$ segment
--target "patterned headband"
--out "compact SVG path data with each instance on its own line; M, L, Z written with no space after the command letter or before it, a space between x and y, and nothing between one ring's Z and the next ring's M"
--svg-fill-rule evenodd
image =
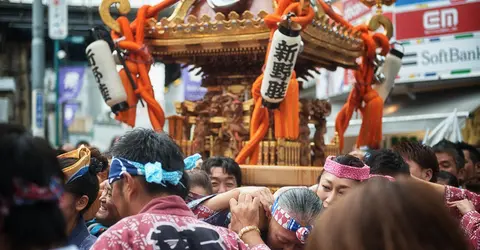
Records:
M35 183L31 182L24 181L18 178L14 178L13 181L14 189L15 191L12 198L14 205L18 206L35 204L36 202L47 201L58 201L63 193L63 186L61 180L58 178L52 178L48 186L42 187ZM9 214L10 210L11 202L7 202L5 198L0 197L0 214L5 216Z
M66 177L66 183L69 183L83 175L88 172L88 167L90 163L91 159L91 154L90 150L86 147L82 145L77 149L63 154L57 157L59 159L64 159L68 158L79 159L75 163L68 167L62 169L62 170Z
M314 226L303 226L299 223L285 210L279 206L278 201L278 197L277 199L273 205L271 210L272 216L275 220L278 223L284 228L288 230L296 233L296 236L302 244L305 244L307 238L311 231L313 227Z
M111 162L109 175L108 179L110 184L122 178L124 173L128 173L135 176L145 176L147 182L152 183L156 183L165 186L169 183L175 186L179 184L183 186L183 185L180 181L183 175L183 171L168 171L162 168L162 162L151 162L144 164L118 157L113 157ZM189 170L195 167L195 162L202 157L198 154L195 154L184 159L185 166L185 170Z
M369 166L365 165L361 168L352 167L350 166L341 164L334 161L333 160L334 156L328 156L324 165L324 170L334 175L339 178L347 178L349 179L361 181L365 180L369 178L370 168Z

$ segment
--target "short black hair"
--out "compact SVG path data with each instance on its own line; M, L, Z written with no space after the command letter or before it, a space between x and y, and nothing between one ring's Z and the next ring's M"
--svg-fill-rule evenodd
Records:
M337 156L334 158L332 160L343 165L345 165L358 168L363 168L365 164L358 158L352 155L348 154L344 155L341 155Z
M168 135L163 132L157 132L151 129L137 128L122 136L113 146L111 150L112 156L119 157L144 164L151 162L159 162L162 164L162 168L167 171L181 171L183 174L179 185L173 185L168 182L165 186L154 183L148 183L143 176L139 176L136 178L142 178L145 184L146 190L149 194L161 194L161 193L179 196L184 199L188 195L189 187L188 176L185 171L184 157L180 148Z
M224 157L211 157L202 163L201 169L208 173L209 174L211 174L211 169L215 167L219 167L224 169L225 173L229 174L234 176L236 180L238 186L242 186L242 176L241 169L238 163L233 160L232 158Z
M455 159L456 167L457 169L461 169L464 168L465 162L465 158L462 150L458 148L456 144L447 140L444 139L440 141L440 142L433 146L433 151L436 153L446 153L453 157L454 161Z
M365 164L370 167L370 174L381 175L388 175L394 177L401 174L408 175L410 174L409 167L400 154L388 149L382 149L378 150L373 150L368 153L364 158Z
M422 144L418 142L408 141L404 141L399 144L395 145L393 148L394 151L400 154L403 158L407 160L412 161L418 164L420 168L425 169L432 169L432 177L429 182L436 182L437 176L439 171L440 171L437 159L435 153L432 148L427 145Z
M449 172L444 171L440 171L438 174L437 179L447 180L447 185L455 187L457 187L459 186L459 182L457 178L452 174Z
M472 192L479 194L480 192L480 177L476 176L466 180L463 184L466 189Z
M457 142L457 147L461 150L465 150L469 152L470 153L470 157L473 163L474 164L475 164L480 161L480 154L479 150L478 150L474 147L473 146L468 144L464 142L459 142L458 144Z
M14 179L19 179L25 182L33 183L41 187L48 187L53 178L59 179L63 183L64 177L57 160L55 151L46 140L32 136L20 125L0 124L0 160L2 163L2 172L0 175L0 205L7 205L9 212L6 214L0 214L0 227L2 232L6 237L11 249L50 249L63 244L67 241L65 221L62 213L56 200L48 201L37 201L31 204L15 204L13 200L13 196L15 192Z
M84 147L89 147L90 145L91 144L87 141L85 140L81 140L77 142L76 147L77 148L81 146L82 145L86 146Z
M108 160L106 157L102 156L98 149L94 148L90 148L91 158L89 167L89 171L85 174L68 183L65 184L65 190L70 193L74 194L75 196L80 197L86 195L89 199L86 207L81 211L80 210L80 214L84 214L88 210L98 197L99 189L99 182L97 174L105 170L108 166ZM80 159L72 158L60 158L59 161L61 169L69 167L76 163Z

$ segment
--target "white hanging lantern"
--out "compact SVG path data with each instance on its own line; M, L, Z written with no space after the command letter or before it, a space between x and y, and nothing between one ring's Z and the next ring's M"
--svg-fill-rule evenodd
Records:
M270 109L276 109L284 99L294 68L298 55L302 49L302 40L300 35L301 27L299 24L291 21L288 15L285 20L279 23L278 28L274 33L272 39L266 66L265 67L261 90L262 97L264 106Z
M116 69L116 65L109 46L107 42L103 40L97 40L89 45L86 49L86 54L92 71L103 98L107 105L111 107L112 112L116 114L129 108L127 101L127 95L126 93L119 75Z

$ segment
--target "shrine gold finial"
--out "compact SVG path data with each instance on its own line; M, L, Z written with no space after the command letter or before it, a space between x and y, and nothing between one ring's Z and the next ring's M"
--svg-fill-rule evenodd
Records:
M393 35L393 25L389 19L385 16L383 14L382 5L390 6L397 0L361 0L362 3L371 8L371 7L376 6L376 15L371 18L369 22L369 30L374 31L383 26L384 29L386 34L385 35L390 39Z
M99 13L102 20L105 24L106 25L113 30L118 33L121 33L121 29L119 24L117 22L111 15L110 11L110 7L114 4L118 4L116 6L118 10L121 15L125 15L129 13L131 9L130 5L129 0L103 0L99 7Z

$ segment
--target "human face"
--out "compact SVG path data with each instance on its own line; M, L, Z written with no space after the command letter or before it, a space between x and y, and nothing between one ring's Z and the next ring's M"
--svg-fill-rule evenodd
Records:
M317 194L322 201L324 209L329 207L346 193L353 187L357 186L360 182L351 179L343 178L339 178L332 174L325 171L321 174L321 178L317 190Z
M127 200L126 202L125 196L123 192L123 188L124 186L119 183L125 180L117 180L119 181L115 181L112 185L112 201L114 205L117 209L120 218L123 218L129 216L128 209L129 206Z
M224 169L225 168L219 167L212 167L210 173L211 171L210 176L212 185L213 193L221 193L226 192L238 187L238 185L236 179L233 175L227 174Z
M290 231L284 228L273 219L270 219L267 237L267 242L270 249L275 250L281 250L279 249L288 250L300 250L304 248L304 246L297 238L295 232Z
M464 167L465 171L465 175L464 179L467 180L475 176L475 167L472 160L470 156L470 151L466 150L462 150L464 154L465 158L465 165Z
M458 178L458 172L454 158L449 154L447 153L435 153L438 161L440 170L444 171L449 172Z
M121 219L121 218L115 205L112 200L112 188L108 182L109 181L105 181L102 183L104 188L103 189L102 194L100 197L100 207L97 213L96 214L96 219L101 223L106 226L110 226L114 224Z
M404 158L405 162L409 165L410 175L426 181L430 181L432 177L433 171L430 169L424 169L420 167L420 165L415 162Z

